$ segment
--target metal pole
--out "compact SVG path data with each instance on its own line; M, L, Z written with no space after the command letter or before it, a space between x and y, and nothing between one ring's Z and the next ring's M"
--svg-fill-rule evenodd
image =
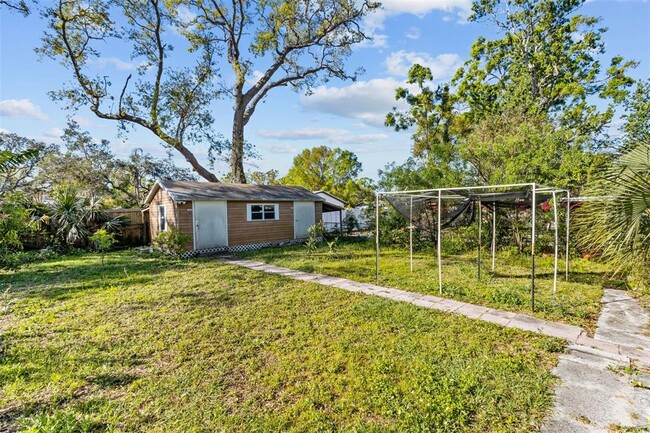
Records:
M379 284L379 214L380 216L379 209L379 193L376 193L376 233L375 237L376 247L376 258L375 263L376 283Z
M438 207L437 230L437 251L438 271L439 293L443 294L442 293L442 274L441 251L441 192L439 189L438 194Z
M492 272L495 272L495 267L496 245L496 205L494 201L493 204L493 208L492 241L492 266L491 268Z
M553 293L554 296L556 294L557 284L558 260L558 225L557 206L556 193L554 190L552 193L554 216L554 268Z
M482 238L482 205L480 199L478 202L478 244L477 267L477 279L480 280L481 278L481 260Z
M570 229L570 193L567 189L566 196L567 200L566 217L566 238L565 243L566 241L565 262L565 280L568 281L569 277L569 251Z
M536 187L533 183L532 190L532 201L531 208L532 212L531 217L531 309L534 313L535 303L535 237L536 215Z
M410 229L409 237L409 241L410 263L410 271L412 274L413 270L413 215L412 211L413 211L412 207L413 203L413 198L411 195L410 200L410 206L409 231Z

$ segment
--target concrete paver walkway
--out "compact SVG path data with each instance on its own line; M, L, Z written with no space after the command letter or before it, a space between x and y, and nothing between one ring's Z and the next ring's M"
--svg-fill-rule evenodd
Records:
M600 351L629 359L634 359L637 364L650 367L650 351L645 351L634 346L623 345L610 341L605 341L592 338L580 327L554 322L547 321L530 316L462 302L450 299L379 286L320 274L309 273L245 259L221 258L225 262L272 274L276 274L299 280L308 281L339 288L353 292L358 292L404 302L431 309L459 314L470 318L498 324L507 327L530 331L566 340L576 346L583 347L585 351L593 350Z
M614 426L627 427L636 427L640 431L650 431L650 379L650 374L623 368L630 367L629 359L620 355L615 355L600 351L585 352L583 347L570 345L568 352L560 356L560 361L553 372L561 379L555 390L555 406L552 414L542 429L542 433L605 433L613 431ZM610 289L605 289L602 301L603 305L594 338L625 343L650 350L650 340L646 334L650 320L650 315L625 291ZM632 381L636 381L637 386L633 385Z

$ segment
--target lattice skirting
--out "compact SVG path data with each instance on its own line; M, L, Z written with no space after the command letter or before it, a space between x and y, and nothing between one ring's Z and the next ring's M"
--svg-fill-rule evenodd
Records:
M234 253L260 249L264 248L288 246L301 244L305 242L307 238L297 239L281 241L264 242L242 245L207 248L188 251L181 255L182 258L188 258L206 255L210 255L222 253ZM322 241L321 237L318 241Z

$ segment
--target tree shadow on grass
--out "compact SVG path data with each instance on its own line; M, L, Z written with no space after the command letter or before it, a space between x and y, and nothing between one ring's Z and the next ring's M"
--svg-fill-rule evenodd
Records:
M73 257L66 266L57 266L53 268L26 267L11 275L6 275L0 279L0 288L7 288L13 298L39 298L65 300L79 291L94 290L112 286L121 286L126 287L151 283L157 275L170 270L181 270L188 267L190 263L163 259L159 261L151 260L140 260L135 256L122 256L117 260L111 260L104 266L91 260L75 261Z

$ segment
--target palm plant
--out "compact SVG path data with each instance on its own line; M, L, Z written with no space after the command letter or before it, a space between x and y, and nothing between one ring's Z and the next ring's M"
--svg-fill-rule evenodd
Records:
M576 218L578 229L578 238L584 248L601 253L603 259L611 263L618 272L629 271L646 280L650 279L650 208L650 143L639 143L616 157L587 194L599 198L584 203L577 211Z
M19 153L15 153L8 151L4 150L0 151L0 173L3 173L24 163L29 160L38 156L39 152L37 149L30 149Z
M71 246L86 242L91 233L101 227L111 231L118 231L122 226L124 222L121 218L110 219L107 213L102 209L102 200L94 196L86 197L80 195L77 189L72 186L66 186L55 191L53 195L53 202L45 220L59 239L64 245Z

